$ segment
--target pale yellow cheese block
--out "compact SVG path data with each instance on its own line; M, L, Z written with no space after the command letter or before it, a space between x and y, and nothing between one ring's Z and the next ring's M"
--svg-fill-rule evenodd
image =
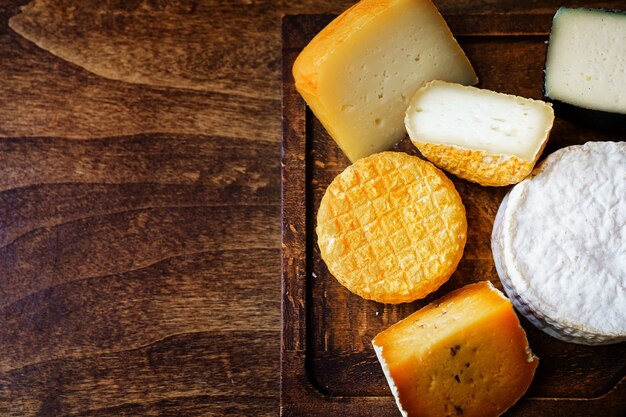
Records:
M453 184L444 173L429 162L400 152L382 152L359 160L336 177L327 189L318 209L316 233L321 255L329 270L340 283L352 292L364 298L386 303L403 303L424 297L446 282L455 270L461 258L467 237L467 225L465 209Z
M401 413L406 417L440 417L461 415L465 417L488 417L501 415L525 393L533 378L538 361L531 351L524 331L510 301L487 281L468 285L449 294L416 312L377 335L372 342L377 355Z
M549 103L441 81L432 81L422 86L414 95L406 112L405 123L410 139L425 157L439 167L462 178L487 186L502 186L517 183L529 175L547 143L554 118L554 111Z
M293 67L293 72L296 88L331 136L351 161L388 149L405 136L404 115L412 95L424 81L439 79L466 84L475 84L478 80L471 65L436 8L430 0L363 0L344 12L319 33L299 55Z

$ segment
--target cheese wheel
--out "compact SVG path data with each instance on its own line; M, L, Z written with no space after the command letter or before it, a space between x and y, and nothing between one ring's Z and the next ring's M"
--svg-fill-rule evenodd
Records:
M432 81L422 86L414 95L406 112L405 123L410 139L425 157L439 167L462 178L487 186L502 186L517 183L529 175L547 142L554 118L552 107L544 102L443 81Z
M385 303L402 303L425 297L449 279L461 258L467 234L465 209L453 184L442 172L430 163L417 157L398 152L384 152L361 159L337 176L327 189L321 201L317 216L317 237L321 255L329 270L342 285L361 297Z
M584 145L566 147L552 154L536 168L532 175L513 188L502 203L495 220L491 244L497 271L505 290L518 310L536 326L552 336L565 341L590 345L616 343L626 340L626 142L590 142Z
M322 30L298 56L293 67L295 86L327 131L351 161L388 149L405 137L403 118L411 96L424 81L439 79L466 84L475 84L478 80L471 65L440 14L431 0L362 0L343 13Z
M455 291L414 313L376 336L372 343L401 413L406 417L428 416L432 417L461 415L465 417L487 417L500 415L516 402L529 387L539 360L531 353L526 336L509 300L488 282L478 282Z

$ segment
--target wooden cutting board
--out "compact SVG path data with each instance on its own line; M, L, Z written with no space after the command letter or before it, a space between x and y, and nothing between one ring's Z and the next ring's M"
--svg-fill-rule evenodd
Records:
M468 239L463 258L451 279L428 298L408 304L386 305L363 299L350 293L335 280L321 260L314 230L318 206L327 186L349 163L295 90L290 68L301 49L335 16L325 15L286 16L283 21L283 140L282 181L282 330L281 359L281 414L287 416L398 416L398 411L370 342L377 333L437 298L455 289L476 281L489 280L502 290L490 251L490 236L495 215L501 200L511 187L484 187L451 176L466 206L468 221ZM626 416L626 343L592 347L561 342L543 333L522 318L532 349L541 360L533 383L524 397L504 415L509 416ZM532 98L541 98L544 58L552 14L491 14L481 15L445 16L479 76L481 87ZM557 119L544 156L562 147L592 140L620 140L619 135L587 129ZM395 149L420 156L406 137Z

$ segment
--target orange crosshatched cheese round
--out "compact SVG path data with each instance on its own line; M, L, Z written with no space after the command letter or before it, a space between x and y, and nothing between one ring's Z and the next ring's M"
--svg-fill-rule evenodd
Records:
M342 285L361 297L385 303L403 303L422 298L439 288L452 274L460 261L466 240L467 228L465 209L453 183L434 165L417 157L397 152L384 152L361 159L346 169L333 180L322 199L317 217L317 234L321 255L330 271Z

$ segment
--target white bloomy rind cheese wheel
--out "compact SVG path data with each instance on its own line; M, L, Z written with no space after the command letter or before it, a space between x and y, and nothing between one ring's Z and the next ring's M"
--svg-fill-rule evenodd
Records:
M496 268L505 289L517 309L539 328L551 335L565 341L590 345L617 343L626 340L626 142L589 142L584 145L566 147L553 153L526 179L512 189L502 203L495 220L491 243Z
M470 63L437 9L430 0L362 0L343 13L322 30L299 55L293 67L295 86L330 135L352 162L375 153L386 150L404 138L406 134L403 121L410 98L424 81L438 79L466 84L476 84L478 80Z
M414 95L406 112L405 123L410 139L423 155L437 166L462 178L487 186L502 186L517 183L529 175L547 142L554 118L552 107L545 102L442 81L432 81L422 86Z

